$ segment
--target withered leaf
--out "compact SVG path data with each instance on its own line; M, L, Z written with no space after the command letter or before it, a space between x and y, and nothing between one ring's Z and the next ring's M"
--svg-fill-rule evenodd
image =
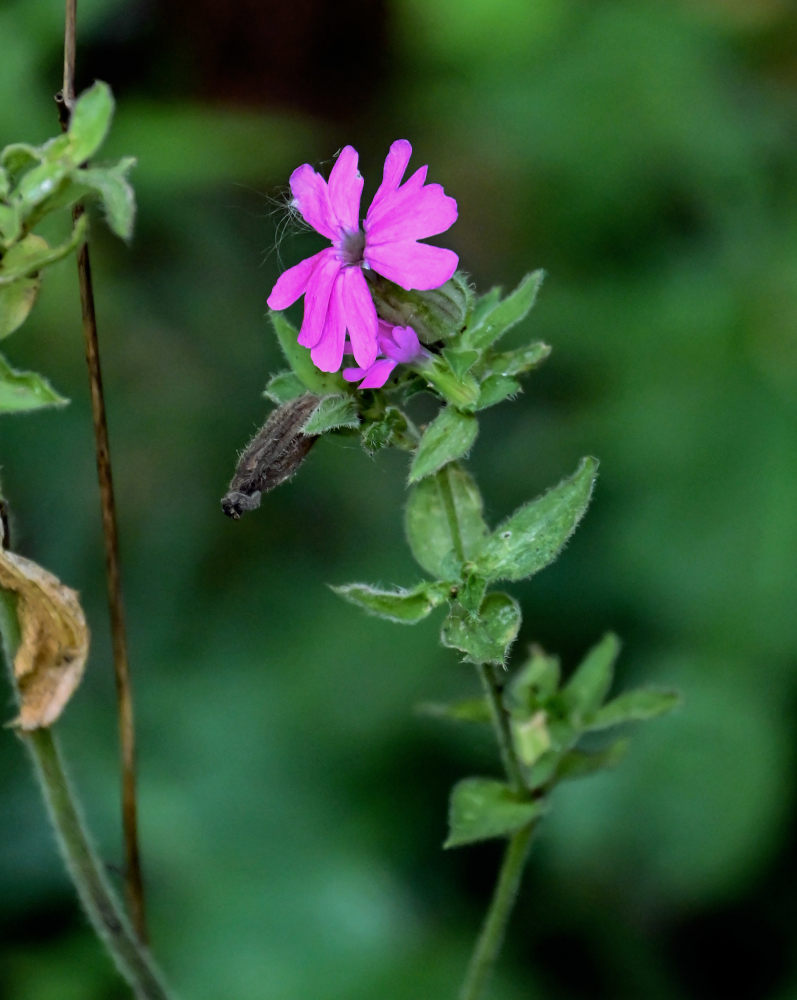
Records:
M32 561L0 548L0 587L18 594L17 611L20 628L20 642L12 667L20 698L20 713L12 724L26 730L50 726L57 720L82 678L88 653L89 633L77 593L64 585L54 576Z

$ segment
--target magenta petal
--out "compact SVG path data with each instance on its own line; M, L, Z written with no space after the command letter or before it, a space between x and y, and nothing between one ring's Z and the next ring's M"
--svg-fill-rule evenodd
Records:
M343 274L339 272L334 282L329 300L325 321L321 336L311 351L311 358L316 367L327 372L337 372L341 365L344 351L346 327L346 313L343 307Z
M391 359L379 359L369 367L359 387L360 389L381 388L385 383L398 363Z
M388 243L374 247L366 246L365 255L365 262L378 273L406 289L427 290L437 288L451 278L458 265L458 257L453 251L412 241Z
M311 275L318 262L319 254L315 254L285 271L277 280L267 300L268 307L279 310L288 308L304 293Z
M392 345L384 353L399 363L409 364L419 358L423 353L423 349L415 332L412 327L402 327L396 326L392 334Z
M411 144L406 140L396 140L391 146L385 161L383 173L383 179L375 194L368 212L368 217L374 217L379 214L385 198L396 191L400 184L412 153Z
M327 182L308 164L304 164L293 171L290 180L290 186L296 207L307 223L320 233L330 239L334 239L337 234L337 221L330 200Z
M357 381L363 377L366 373L367 370L356 367L347 367L342 370L343 377L346 381L353 382Z
M365 369L373 363L377 355L377 318L375 306L366 281L360 269L356 267L347 267L342 270L338 284L342 286L342 304L355 361Z
M339 155L331 171L329 179L329 199L340 228L356 232L360 227L359 216L361 195L364 181L358 170L358 153L350 146L345 146Z
M308 282L305 294L304 316L298 340L302 346L311 347L318 343L323 334L333 286L341 268L335 252L332 248L328 248L315 255L316 265Z
M370 214L365 223L366 241L369 246L391 242L402 242L430 237L445 231L456 221L458 212L456 200L445 194L441 184L426 185L418 190L409 189L410 181L395 194L385 199L383 210L375 220Z

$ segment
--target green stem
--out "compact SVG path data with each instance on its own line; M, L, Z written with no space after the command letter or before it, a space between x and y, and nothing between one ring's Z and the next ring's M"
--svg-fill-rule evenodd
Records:
M466 976L459 994L459 1000L477 1000L482 994L501 947L507 923L519 890L525 863L530 845L534 827L531 823L513 834L509 840L491 902L470 960Z
M62 853L79 896L92 925L114 960L120 972L130 985L137 1000L168 1000L168 994L146 948L139 943L103 872L103 868L92 847L67 778L58 746L49 728L20 733L31 755Z
M510 836L491 902L469 963L459 1000L479 1000L500 951L508 921L518 893L534 827L533 822ZM502 702L500 686L494 664L482 663L477 668L490 711L493 727L507 778L514 791L521 794L526 790L522 769L512 741L508 715ZM460 561L464 563L466 556L447 466L438 478L441 497L455 553Z
M501 690L494 665L490 664L478 664L477 669L489 707L494 731L507 777L515 792L521 793L526 789L522 769L516 754L511 735L508 716L501 699Z

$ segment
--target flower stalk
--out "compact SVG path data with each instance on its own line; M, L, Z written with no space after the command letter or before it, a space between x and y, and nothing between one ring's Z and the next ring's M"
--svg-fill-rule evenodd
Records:
M483 993L502 946L506 927L519 891L523 873L535 826L533 822L516 832L510 837L492 899L470 960L464 981L459 994L459 1000L479 1000Z
M106 576L116 690L121 774L122 824L125 852L125 879L127 899L136 933L142 942L147 939L143 878L138 837L136 755L134 715L121 578L117 521L107 420L100 362L98 333L88 244L84 242L78 251L77 264L86 358L89 380L106 560ZM62 127L68 127L75 98L75 65L77 0L66 0L64 47L64 72L62 96ZM84 206L79 203L73 208L73 217L76 222L84 213Z

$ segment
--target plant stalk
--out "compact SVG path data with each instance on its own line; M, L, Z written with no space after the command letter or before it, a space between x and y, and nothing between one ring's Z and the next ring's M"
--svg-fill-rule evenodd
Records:
M136 760L134 716L121 581L117 522L108 431L101 372L97 327L88 243L84 243L77 255L77 263L86 356L89 378L106 560L106 575L116 690L121 769L122 824L125 850L125 886L133 926L141 942L147 941L143 879L138 839ZM63 103L67 122L75 100L75 64L77 0L66 0L64 58ZM83 205L76 205L73 214L75 220L84 212Z
M459 1000L480 1000L502 945L506 927L519 890L523 872L534 829L533 823L512 834L508 843L493 896L473 952L459 995Z
M533 822L511 835L509 840L491 902L473 951L458 1000L478 1000L482 994L502 946L506 927L518 893L534 827ZM508 716L501 697L501 689L495 666L489 662L476 665L489 707L495 735L508 781L515 792L521 793L526 790L523 772L512 742ZM439 479L441 496L455 552L461 562L465 561L465 551L454 499L446 467Z
M102 866L91 845L66 775L58 746L49 728L19 733L32 758L61 850L83 906L96 933L104 943L120 972L129 984L138 1000L168 1000L168 994L146 948L137 938L113 893L103 872Z
M496 669L493 664L478 664L477 669L488 704L494 731L507 777L514 791L520 793L526 789L522 771L512 740L508 717L501 698L501 688L497 678Z

